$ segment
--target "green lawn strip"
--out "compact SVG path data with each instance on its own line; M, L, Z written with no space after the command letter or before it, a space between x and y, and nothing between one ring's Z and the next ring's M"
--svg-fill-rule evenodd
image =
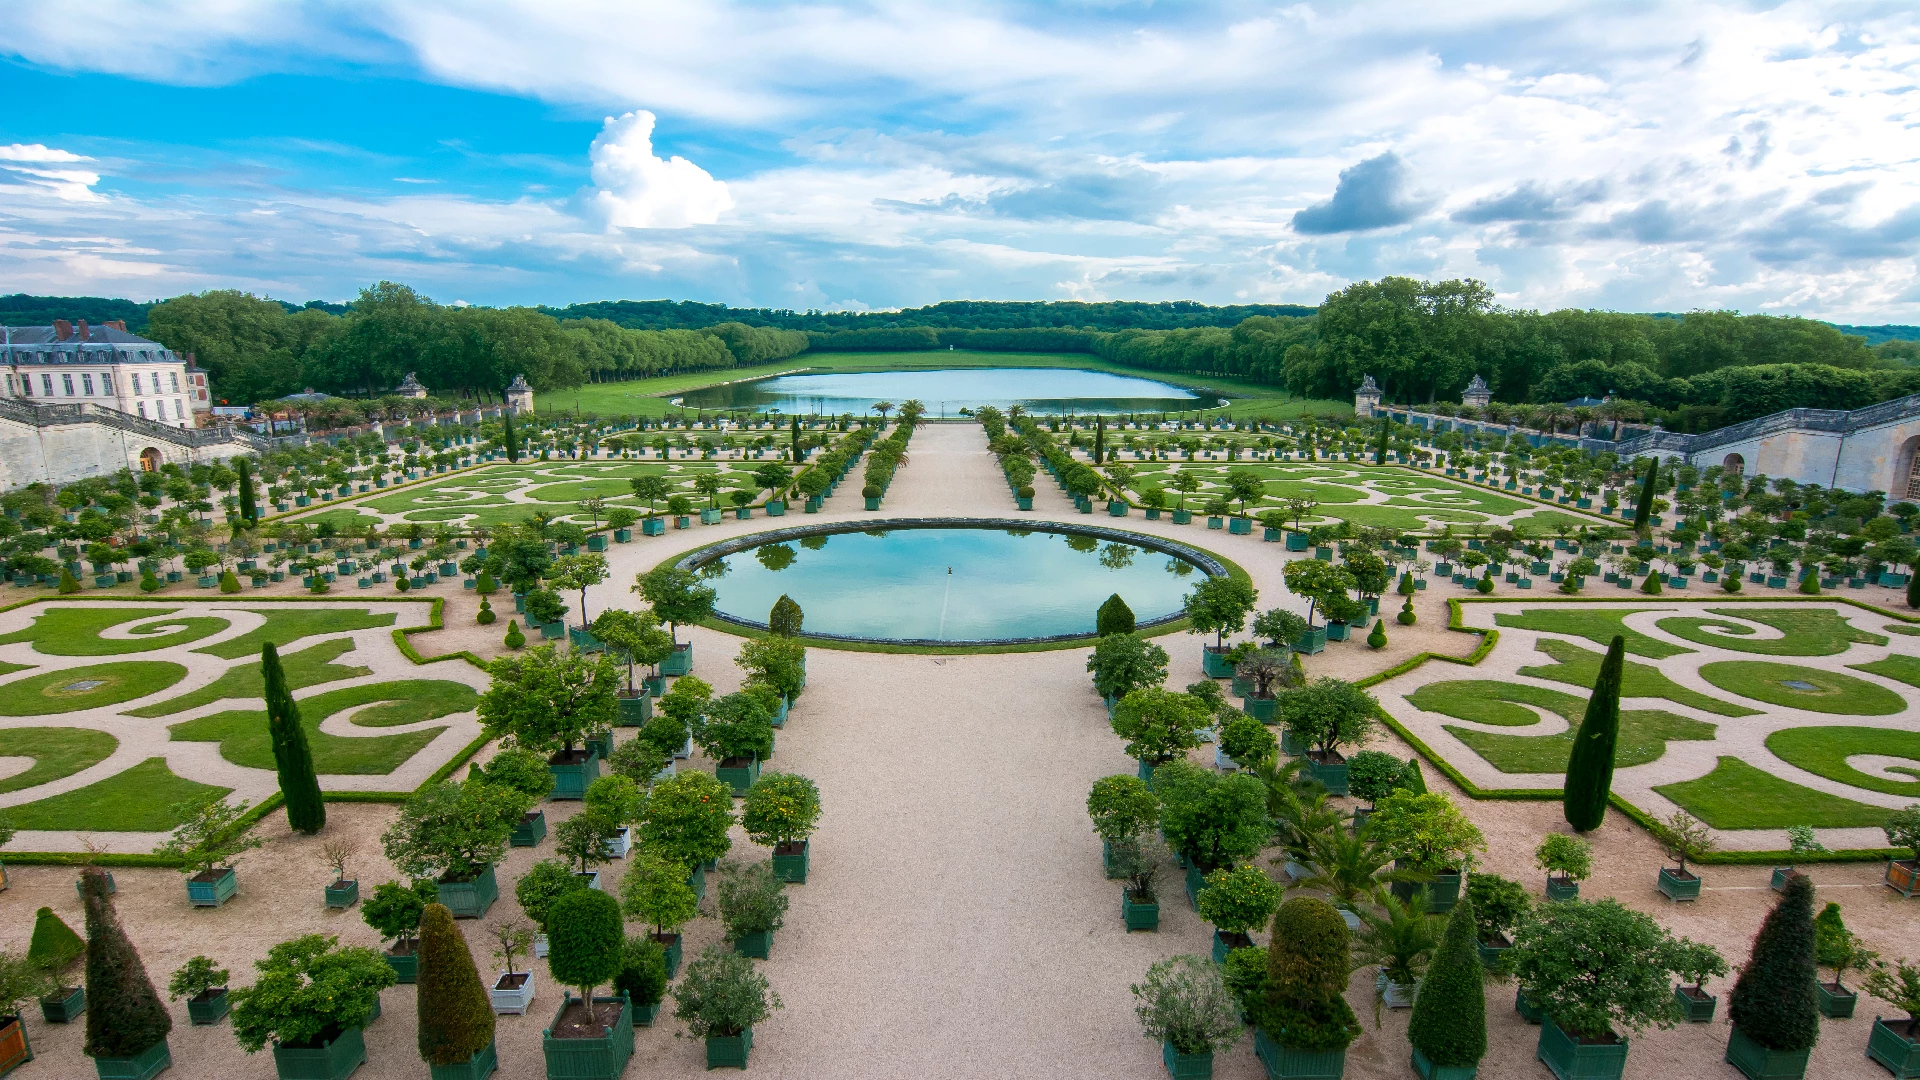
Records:
M1425 711L1441 713L1458 719L1499 726L1517 727L1530 726L1539 723L1538 715L1516 703L1535 705L1557 713L1571 722L1585 707L1585 699L1558 691L1523 684L1481 680L1454 680L1426 684L1407 696L1408 702Z
M1878 661L1847 666L1851 669L1879 675L1920 688L1920 658L1899 654L1894 654Z
M1622 696L1629 698L1662 698L1720 715L1734 717L1754 715L1760 711L1711 697L1682 687L1654 667L1629 661L1624 666ZM1565 642L1549 639L1539 639L1536 647L1554 660L1555 664L1521 668L1518 673L1592 689L1604 656Z
M1920 626L1914 626L1902 624L1890 624L1882 628L1888 632L1905 636L1920 636Z
M163 621L131 631L139 636L128 640L102 638L104 629L139 620L170 614L179 609L160 611L139 607L86 607L49 607L38 615L31 626L0 638L0 644L30 641L39 653L68 656L98 656L150 651L205 638L228 627L228 619L208 616L195 616Z
M1431 528L1431 522L1475 524L1486 522L1486 517L1469 511L1453 510L1436 507L1425 509L1409 509L1392 506L1362 505L1341 508L1336 511L1328 511L1324 516L1348 521L1357 526L1382 527L1405 531L1413 531Z
M1824 778L1869 790L1910 797L1920 794L1920 732L1857 726L1813 726L1780 730L1768 736L1766 743L1768 749L1781 759ZM1914 779L1905 781L1861 771L1848 764L1847 759L1857 755L1875 755L1906 758L1916 762L1916 767L1893 766L1891 770L1914 775Z
M26 664L22 664L0 661L0 675L10 674L14 672L32 669L36 665Z
M1719 688L1749 698L1773 704L1832 714L1877 716L1900 713L1906 706L1898 693L1861 679L1815 668L1759 661L1722 661L1701 665L1700 676ZM1804 690L1784 685L1788 681L1805 682L1815 689Z
M1526 535L1543 535L1542 530L1556 533L1564 526L1569 532L1593 524L1593 520L1572 516L1552 509L1540 509L1516 518L1514 524L1516 533Z
M128 711L128 715L146 717L171 715L223 699L261 699L265 690L258 663L252 661L235 665L206 687L172 699ZM334 664L330 662L355 646L351 638L341 638L321 642L298 652L282 654L280 657L290 690L371 674L371 668Z
M1803 824L1817 828L1856 828L1878 826L1887 820L1891 810L1843 798L1784 780L1732 756L1721 756L1714 771L1697 779L1661 786L1654 789L1712 828L1726 830L1779 829Z
M186 676L188 670L180 664L157 661L119 661L59 670L0 684L0 716L35 716L80 711L140 698L167 688ZM85 683L98 684L76 689L66 688Z
M331 523L337 532L360 524L379 524L382 519L376 515L364 514L350 508L339 508L308 516L301 519L306 524L317 527L323 523Z
M1503 773L1564 773L1576 730L1572 726L1550 736L1516 735L1445 725L1446 729ZM1715 737L1716 725L1686 718L1660 710L1623 710L1615 757L1615 766L1623 768L1655 761L1664 754L1667 740L1710 741Z
M194 651L228 659L259 654L262 644L270 641L280 647L309 636L393 625L397 615L393 612L374 613L365 609L341 606L333 608L291 609L247 609L266 616L264 624L250 633Z
M1755 638L1753 629L1734 623L1689 616L1677 616L1659 620L1656 625L1666 633L1697 643L1753 654L1799 656L1819 656L1843 654L1853 642L1886 645L1888 638L1856 629L1836 612L1824 608L1751 610L1710 608L1708 614L1728 618L1743 618L1775 628L1785 636L1778 638Z
M48 798L7 808L4 814L9 825L20 830L44 830L161 832L171 830L183 820L173 812L176 805L213 795L224 795L232 789L202 784L173 774L162 757L155 757L93 784Z
M117 747L119 741L108 733L91 729L67 727L0 728L0 757L30 757L35 763L26 771L0 780L0 794L22 790L78 773L109 757Z
M1598 610L1530 609L1516 613L1498 612L1494 619L1499 626L1584 637L1606 647L1614 636L1623 636L1626 652L1656 659L1694 651L1664 642L1624 626L1624 617L1646 609L1620 610Z
M319 725L325 718L350 709L360 709L349 720L357 726L379 727L413 723L473 709L479 696L465 684L434 680L378 683L335 690L299 700L302 721L312 747L316 771L323 774L382 775L392 772L433 740L444 728L366 738L337 737L320 731ZM175 741L219 742L222 757L244 767L274 769L265 711L227 711L173 725L168 729Z

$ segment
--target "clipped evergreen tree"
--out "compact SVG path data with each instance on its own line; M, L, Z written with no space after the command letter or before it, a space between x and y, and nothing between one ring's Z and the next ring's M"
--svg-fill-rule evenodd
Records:
M63 567L60 573L57 590L60 595L69 595L78 593L82 591L82 587L69 568Z
M1409 1042L1431 1065L1446 1068L1469 1068L1477 1065L1487 1050L1484 972L1477 953L1475 912L1471 901L1463 896L1450 913L1441 944L1434 955L1416 998L1408 1032Z
M1384 619L1377 619L1376 624L1366 640L1370 648L1379 649L1386 647L1388 643L1387 636L1384 629Z
M1640 591L1644 594L1653 595L1663 595L1664 588L1662 581L1662 575L1656 572L1650 572L1643 581Z
M1097 614L1097 635L1103 637L1113 633L1132 634L1136 627L1136 616L1120 595L1116 592L1100 605Z
M479 609L476 615L476 623L480 625L487 625L496 621L497 616L491 607L490 602L487 598L482 597Z
M243 590L235 573L231 570L226 570L220 575L218 589L223 594L237 594Z
M26 957L29 962L57 978L85 952L85 941L49 907L41 907L37 911Z
M1802 595L1821 595L1821 588L1817 568L1809 567L1800 582L1798 590Z
M1097 466L1103 463L1104 457L1104 419L1097 416L1092 454L1092 463Z
M510 618L508 630L504 638L504 643L507 648L517 650L525 646L526 639L518 624L517 619Z
M135 949L119 923L103 872L90 868L84 871L80 880L87 932L86 967L87 1012L83 1052L93 1058L130 1058L138 1056L166 1038L173 1027L169 1011L160 1000Z
M1266 996L1250 1018L1280 1046L1313 1051L1346 1049L1360 1033L1360 1026L1344 995L1352 968L1350 957L1350 931L1338 912L1324 900L1298 896L1283 903L1274 916L1267 960Z
M239 513L242 521L250 523L259 520L255 490L252 477L250 459L242 455L233 459L234 469L237 475Z
M1791 875L1785 891L1756 933L1749 957L1731 993L1729 1005L1731 1022L1752 1041L1769 1050L1793 1052L1811 1048L1818 1041L1820 1015L1816 992L1815 941L1813 906L1814 887L1808 874Z
M417 996L418 1044L421 1057L431 1066L450 1066L465 1063L494 1043L495 1018L487 991L482 983L464 935L447 906L435 903L427 905L420 920L418 992Z
M510 407L502 412L503 426L503 444L509 463L518 463L520 456L520 446L513 422L513 411Z
M546 925L549 938L549 969L556 982L579 989L582 1001L591 1006L593 988L612 982L621 969L625 935L620 905L612 895L593 889L581 889L563 895L554 901L548 911Z
M267 642L262 645L261 661L269 734L289 827L310 836L325 827L326 812L309 744L297 704L292 697L274 643Z
M1906 604L1911 609L1920 609L1920 573L1915 573L1909 577L1906 590Z
M769 631L783 637L793 637L801 632L804 617L801 607L787 595L783 593L771 608L769 616Z
M1649 462L1648 470L1640 490L1635 507L1633 522L1634 530L1647 528L1651 515L1659 464L1657 458Z
M1407 761L1404 769L1398 782L1398 786L1416 794L1424 794L1428 792L1417 757L1410 757Z
M1620 720L1620 697L1624 671L1624 638L1617 634L1612 640L1601 667L1567 764L1563 801L1564 817L1577 832L1588 832L1602 824L1610 792Z
M1375 450L1375 464L1384 464L1386 460L1392 423L1391 416L1383 416L1380 434Z

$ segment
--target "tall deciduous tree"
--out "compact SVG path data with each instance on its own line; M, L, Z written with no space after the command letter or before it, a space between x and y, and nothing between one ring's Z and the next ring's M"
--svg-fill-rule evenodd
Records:
M1624 668L1624 638L1617 634L1612 640L1599 672L1581 725L1576 734L1567 765L1563 804L1565 818L1576 831L1585 832L1596 828L1602 823L1609 798L1620 722L1620 699Z
M279 785L284 799L289 827L310 836L325 827L326 811L311 751L298 706L292 697L274 643L268 642L262 645L261 663L270 740L275 759Z

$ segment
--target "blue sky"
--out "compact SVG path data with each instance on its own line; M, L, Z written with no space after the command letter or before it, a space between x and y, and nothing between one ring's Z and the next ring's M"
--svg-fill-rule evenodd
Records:
M1389 274L1480 277L1511 307L1730 308L1865 322L1920 322L1920 7L1910 3L1529 2L1328 4L847 2L836 6L408 0L0 1L0 290L157 297L222 286L295 300L344 299L377 278L408 281L439 300L497 304L667 297L771 306L882 309L953 299L1147 299L1312 303L1350 281Z

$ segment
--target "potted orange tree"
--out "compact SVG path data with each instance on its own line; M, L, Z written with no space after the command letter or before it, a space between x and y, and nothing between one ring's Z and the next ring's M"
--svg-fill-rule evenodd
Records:
M689 883L690 873L685 865L667 858L650 846L643 848L632 866L626 871L621 884L621 900L624 914L652 926L650 937L661 949L667 978L671 979L677 972L682 958L682 944L678 928L698 915L698 897Z
M383 882L375 887L371 896L362 905L363 920L381 935L383 942L390 942L383 955L386 961L393 969L398 983L413 983L417 981L419 966L417 933L425 906L436 901L437 887L431 880L420 879L407 886L395 881Z
M1200 916L1214 925L1212 960L1221 964L1231 950L1254 946L1249 931L1266 925L1281 901L1283 888L1257 866L1249 864L1236 867L1218 869L1207 875L1205 888L1200 892L1197 904Z
M742 807L741 823L749 839L772 849L771 864L773 872L780 880L791 883L806 883L810 861L810 836L816 827L821 811L819 791L813 781L799 774L767 771L749 792Z
M1630 1044L1627 1033L1650 1026L1671 1027L1681 1018L1671 991L1673 973L1685 962L1679 943L1649 916L1608 899L1594 902L1576 901L1545 905L1515 931L1515 944L1508 958L1513 971L1542 1016L1537 1056L1557 1076L1617 1080L1623 1075Z
M395 983L395 971L374 948L339 946L337 938L313 933L275 945L256 965L259 975L254 984L233 991L233 1028L241 1049L250 1054L271 1047L280 1080L342 1080L367 1059L363 1029L379 1012L379 992Z

